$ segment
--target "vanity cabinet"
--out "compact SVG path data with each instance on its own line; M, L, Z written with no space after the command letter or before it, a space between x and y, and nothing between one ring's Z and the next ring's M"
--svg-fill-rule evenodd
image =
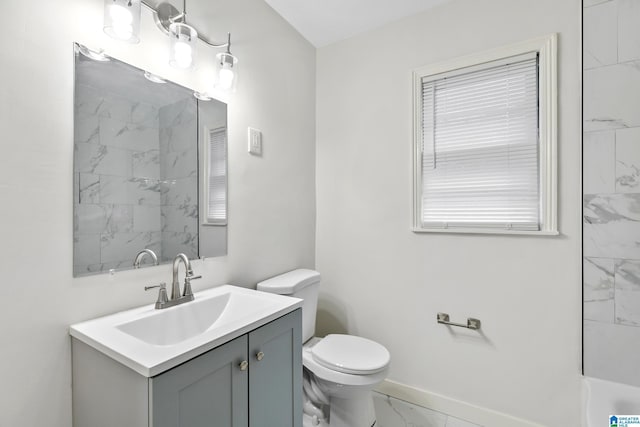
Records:
M128 426L135 427L302 427L302 379L301 308L296 310L156 376L146 378L78 340L73 339L73 403L74 427Z

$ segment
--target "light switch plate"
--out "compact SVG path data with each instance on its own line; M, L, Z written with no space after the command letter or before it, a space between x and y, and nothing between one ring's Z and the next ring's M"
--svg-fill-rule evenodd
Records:
M248 149L249 153L256 155L262 155L262 135L261 131L250 127L248 129Z

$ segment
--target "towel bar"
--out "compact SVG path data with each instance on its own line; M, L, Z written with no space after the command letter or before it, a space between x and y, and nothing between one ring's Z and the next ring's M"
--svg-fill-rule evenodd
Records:
M481 327L481 320L474 318L467 318L467 325L459 323L451 322L449 314L445 313L437 313L437 322L441 324L452 326L461 327L473 330L479 330Z

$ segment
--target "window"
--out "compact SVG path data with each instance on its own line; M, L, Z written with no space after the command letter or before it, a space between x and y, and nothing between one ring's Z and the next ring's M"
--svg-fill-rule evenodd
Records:
M555 51L556 37L553 35L488 53L422 68L414 72L415 101L414 172L414 231L434 231L492 233L557 234L556 216L555 105Z
M226 196L227 194L227 166L226 161L227 143L226 128L218 128L207 132L208 138L208 142L206 145L206 184L205 196L206 200L205 205L205 223L212 225L225 225L227 221Z

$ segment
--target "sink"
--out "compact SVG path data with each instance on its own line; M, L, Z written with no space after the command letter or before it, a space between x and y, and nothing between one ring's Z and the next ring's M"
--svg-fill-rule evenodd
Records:
M303 303L299 299L228 285L218 287L196 293L194 301L161 310L156 310L153 304L72 325L70 329L71 336L147 377L154 376L282 316L300 307Z
M201 334L211 327L223 314L227 308L232 297L230 292L210 298L195 300L189 304L177 306L173 309L158 310L151 315L126 322L116 326L116 328L144 342L155 345L173 345ZM235 294L233 298L239 298Z

